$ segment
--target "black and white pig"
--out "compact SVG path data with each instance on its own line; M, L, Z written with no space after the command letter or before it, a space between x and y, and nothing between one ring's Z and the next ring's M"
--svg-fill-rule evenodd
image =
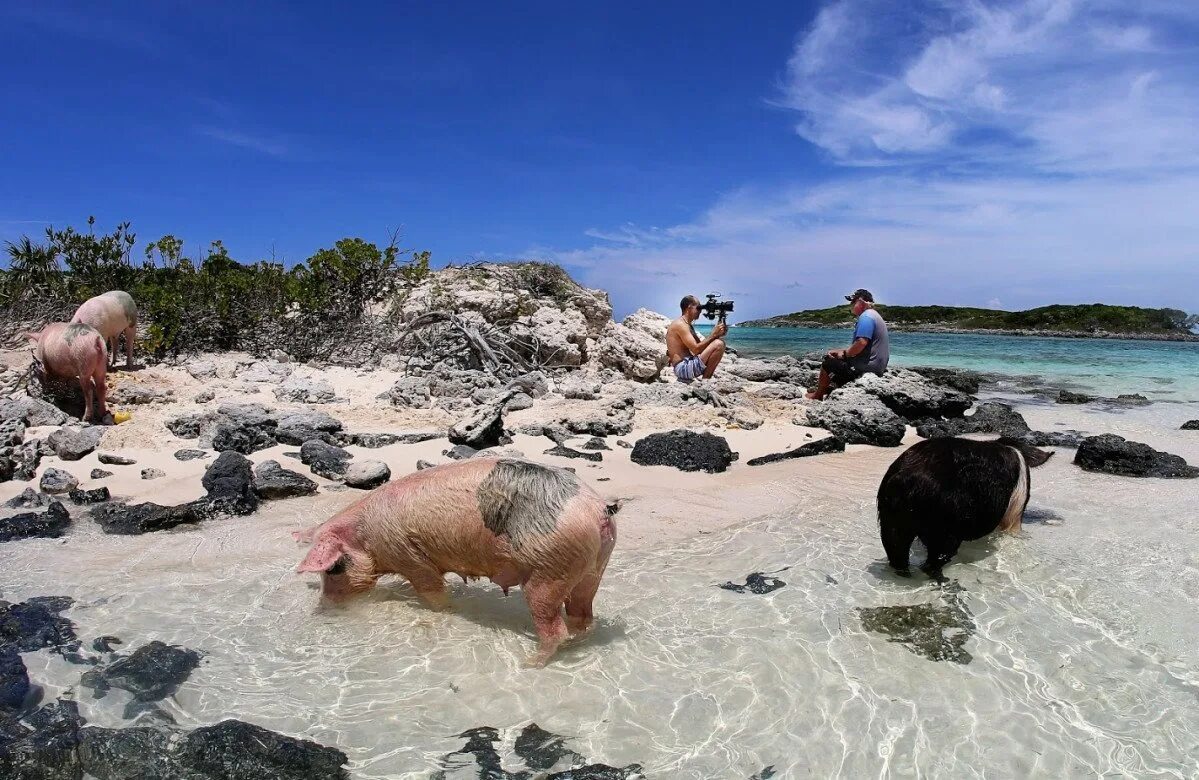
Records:
M891 464L880 485L877 500L881 539L891 566L902 575L908 573L910 545L918 537L929 552L923 569L933 577L954 557L962 541L981 538L998 529L1011 533L1019 531L1030 492L1029 468L1044 464L1053 454L1011 438L983 441L960 438L936 438L916 443Z

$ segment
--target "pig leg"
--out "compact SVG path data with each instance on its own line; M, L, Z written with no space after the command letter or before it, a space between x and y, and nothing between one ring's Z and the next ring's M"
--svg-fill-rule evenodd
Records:
M136 328L136 324L132 324L125 329L124 333L126 345L126 367L130 369L133 365L133 347L135 338ZM114 351L114 365L115 363L115 349Z
M93 421L93 380L90 374L81 374L79 378L80 385L84 400L84 410L82 420L85 424Z
M593 602L615 543L614 539L606 542L601 550L595 570L583 578L570 592L565 605L567 627L571 635L582 633L590 628L594 619L593 610Z
M101 360L99 368L93 377L97 397L99 404L99 412L96 419L99 423L108 413L106 402L107 393L106 376L107 372L106 367L106 360ZM90 401L90 393L88 397Z
M413 587L419 597L431 608L440 610L450 608L450 602L443 574L434 568L430 567L409 567L400 573L406 578Z
M119 336L115 336L106 340L106 345L108 353L108 361L110 361L110 367L115 370L116 366L117 352L117 348L119 340Z
M567 628L562 616L563 603L571 591L573 583L560 580L540 580L532 579L524 587L524 594L529 606L540 642L537 654L528 661L531 666L540 667L545 665L568 635Z

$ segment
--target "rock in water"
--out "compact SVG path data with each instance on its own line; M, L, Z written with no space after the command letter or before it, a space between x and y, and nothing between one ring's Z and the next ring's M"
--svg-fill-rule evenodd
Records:
M52 467L44 470L39 485L41 490L46 493L52 494L65 493L76 488L79 484L78 479L68 472Z
M351 487L367 490L372 489L387 482L391 476L390 468L385 463L378 461L361 461L350 465L345 473L345 484Z
M824 400L807 407L807 417L809 424L826 429L847 443L894 447L901 443L906 429L904 420L875 396L866 392L860 385L860 381L835 390Z
M935 438L949 436L958 436L974 433L991 433L1014 438L1022 438L1031 432L1026 420L1008 404L997 402L986 402L979 405L973 413L960 418L945 420L931 420L917 422L917 434L925 438Z
M20 603L13 604L0 600L0 653L9 652L29 653L45 648L52 649L63 655L79 649L80 645L73 623L59 614L73 606L73 600L68 597L34 597Z
M134 535L170 529L181 525L198 523L210 516L206 502L202 500L176 506L164 506L152 503L145 503L133 505L115 504L103 504L91 510L92 517L101 527L105 533L119 535Z
M128 719L135 717L142 704L158 701L174 694L199 664L201 656L198 652L182 647L171 645L155 640L139 648L127 656L119 658L106 666L89 671L82 676L82 684L93 689L99 699L111 688L118 688L132 693L134 698L126 707L124 717Z
M672 466L683 471L703 471L709 473L724 472L736 458L725 439L710 433L698 433L684 429L677 429L669 432L652 434L637 441L631 453L632 461L641 465L661 465Z
M104 434L104 428L99 426L90 426L82 429L70 428L62 428L50 434L46 441L58 457L66 461L76 461L95 450Z
M326 443L320 440L310 440L301 446L301 460L304 464L309 466L313 473L331 480L337 480L344 476L353 456L345 450Z
M1186 478L1199 478L1199 467L1190 466L1182 457L1156 450L1146 444L1128 441L1113 433L1085 438L1079 447L1074 463L1085 470L1135 477Z
M717 586L723 589L741 593L748 592L759 595L763 595L785 587L786 583L779 578L767 576L762 572L754 572L747 576L745 584L740 584L729 581Z
M318 488L316 483L300 473L282 468L276 460L267 460L257 466L254 473L253 485L258 496L264 499L273 500L316 493Z
M0 542L4 542L35 537L50 538L61 537L71 522L69 514L63 505L58 501L52 501L45 513L31 512L0 518Z
M1095 396L1091 396L1086 394L1073 392L1068 390L1060 390L1056 399L1056 403L1061 404L1081 404L1090 403L1098 400Z
M177 749L179 761L193 772L186 777L219 778L258 778L274 780L339 780L350 777L344 767L348 759L342 751L307 740L294 739L242 721L226 720L212 726L195 729L187 735Z
M1199 430L1199 419L1191 420L1186 422L1181 426L1180 430Z
M748 461L748 466L757 466L795 458L805 457L832 452L844 452L846 445L844 441L835 436L831 436L808 443L787 451L754 458Z
M251 513L257 508L257 496L253 488L252 464L247 458L237 452L223 452L207 469L202 479L202 484L207 492L207 499L213 510L236 515L243 515Z
M19 713L23 708L31 692L31 688L27 670L20 654L14 651L0 652L0 718L10 717Z

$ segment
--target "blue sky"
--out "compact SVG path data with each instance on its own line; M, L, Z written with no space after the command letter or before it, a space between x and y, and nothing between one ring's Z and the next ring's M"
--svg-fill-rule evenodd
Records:
M883 301L1024 307L1053 302L1100 301L1199 309L1192 301L1199 274L1199 2L1038 0L894 3L887 0L839 0L823 3L476 4L352 3L335 11L318 3L8 3L1 5L0 90L0 239L40 234L45 223L82 225L91 213L104 228L128 218L142 241L173 232L194 252L217 237L242 261L275 256L296 262L347 234L384 242L389 228L402 227L404 246L432 250L435 262L528 257L560 261L586 283L610 290L619 315L643 305L669 312L683 292L735 294L742 317L833 304L850 288L870 286Z

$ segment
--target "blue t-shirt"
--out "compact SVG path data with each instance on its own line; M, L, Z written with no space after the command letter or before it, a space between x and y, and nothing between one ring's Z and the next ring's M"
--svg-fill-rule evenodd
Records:
M886 324L880 314L873 309L865 309L856 321L853 339L866 338L870 345L851 361L859 371L873 373L881 375L885 372L889 363L889 336Z

